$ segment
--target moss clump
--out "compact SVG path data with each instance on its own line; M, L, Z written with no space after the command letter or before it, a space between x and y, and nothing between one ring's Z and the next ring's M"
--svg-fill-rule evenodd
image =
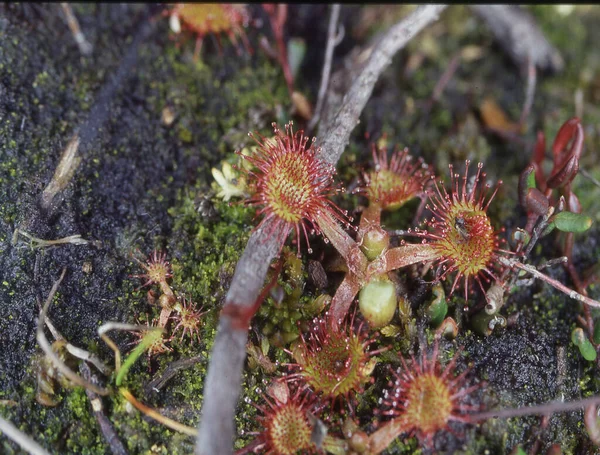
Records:
M174 275L173 284L174 289L184 290L205 307L209 309L218 309L227 288L227 282L231 279L236 265L251 232L252 210L241 204L229 204L217 199L210 199L197 188L187 191L178 192L178 204L169 210L169 215L174 219L174 227L169 250L175 252L172 262Z
M256 320L256 326L260 328L262 334L269 337L269 341L273 346L282 347L297 339L299 335L298 324L303 322L314 316L308 303L309 297L303 295L307 273L304 268L302 260L298 258L292 248L284 247L281 255L283 266L277 284L273 289L270 296L260 305Z

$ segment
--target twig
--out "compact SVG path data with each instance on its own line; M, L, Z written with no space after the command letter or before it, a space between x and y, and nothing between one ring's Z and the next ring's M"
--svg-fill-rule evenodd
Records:
M195 451L199 455L227 454L232 453L234 433L234 415L241 387L241 378L246 351L249 317L248 312L255 303L267 273L271 260L277 255L281 246L277 241L278 233L269 228L267 222L253 233L236 268L219 323L205 382L202 415ZM391 61L391 57L428 24L436 19L445 6L419 6L412 14L391 29L374 50L366 67L344 99L340 114L341 120L322 128L327 141L322 144L322 158L336 164L344 149L378 77Z
M62 272L58 280L54 283L41 311L38 321L36 334L36 338L41 348L44 352L52 361L56 368L75 384L82 387L89 389L100 395L108 395L110 391L84 380L70 369L65 364L57 355L53 350L44 333L43 329L47 311L50 304L66 272L66 266Z
M196 447L196 453L206 455L232 453L234 433L234 415L241 387L241 378L246 351L248 326L241 326L235 315L235 311L242 313L253 307L258 296L272 259L277 255L281 246L277 240L281 236L270 228L267 222L262 227L253 232L237 265L224 305L224 311L221 315L205 381L202 415Z
M596 405L600 404L600 396L594 396L588 398L571 402L557 402L518 408L514 409L504 409L496 411L491 411L474 414L469 415L469 421L474 422L487 420L493 418L504 418L519 417L531 415L546 415L558 412L565 412L578 410L590 405Z
M528 57L532 58L535 65L543 71L557 72L563 70L564 62L560 54L546 39L530 14L518 6L510 5L470 5L471 10L477 15L484 20L500 45L516 64L520 68L527 67Z
M76 42L80 52L84 55L89 55L92 53L93 47L88 40L86 40L84 35L79 26L79 22L73 13L73 11L68 3L62 2L60 5L67 18L67 23Z
M16 244L19 235L29 239L32 244L33 248L37 247L40 248L47 247L64 244L85 245L89 243L88 241L82 238L80 234L73 235L58 239L54 240L47 240L36 237L28 233L21 229L17 228L13 233L12 242L13 245Z
M50 454L28 435L22 432L10 422L0 416L0 431L19 445L24 450L33 455L48 455Z
M508 259L503 257L499 257L499 261L504 265L511 268L518 268L549 284L570 297L591 307L600 308L600 302L583 295L571 289L559 282L538 271L536 268L530 265L524 264L514 259Z
M130 391L124 388L120 388L119 391L124 398L146 416L174 430L190 436L196 436L196 429L180 423L160 414L158 411L147 406L135 398Z
M453 57L439 80L434 88L433 93L430 99L427 104L427 111L432 107L435 102L439 101L442 94L447 85L456 71L460 62L461 56L459 50Z
M139 331L143 331L148 330L148 327L143 325L137 325L125 323L115 322L110 321L102 325L98 329L98 334L101 338L113 351L115 355L115 372L118 373L121 368L121 354L119 349L117 345L108 337L107 332L113 330Z
M549 207L548 211L534 228L531 234L531 237L525 248L523 253L524 257L529 256L535 245L541 236L548 225L548 221L554 212L554 207Z
M55 195L63 190L71 180L81 161L81 157L77 154L80 142L79 134L75 133L67 145L62 154L53 176L51 180L43 191L41 198L41 204L44 209L49 208Z
M205 355L199 355L193 357L176 361L170 364L160 376L157 375L154 379L147 384L144 389L147 396L154 392L159 392L162 387L180 370L191 367L205 359Z
M127 451L120 440L111 422L104 412L102 398L92 391L87 389L85 391L92 406L92 409L98 423L103 436L113 455L127 455ZM94 384L98 384L98 380L96 376L91 374L89 366L84 361L80 365L79 370L84 378Z
M79 23L71 8L69 4L65 2L61 2L61 6L66 17L68 25L78 46L81 53L86 56L92 54L93 46L87 41L80 28Z
M314 114L309 123L307 128L308 132L312 131L319 120L329 84L329 80L334 49L336 44L336 32L339 15L341 9L340 4L332 4L328 30L327 42L324 61L320 86L318 94L317 102Z
M519 122L520 127L523 128L531 110L533 104L536 86L537 74L536 67L534 63L532 57L528 58L527 73L527 80L525 100Z
M350 135L357 124L361 113L371 95L375 84L382 72L390 65L392 57L401 49L418 33L429 24L437 19L439 15L446 7L445 5L421 5L407 17L390 28L384 35L379 43L375 46L365 67L343 99L342 104L338 112L333 118L330 124L323 127L323 140L320 145L322 149L322 154L321 158L330 163L336 164L349 141Z
M591 181L595 186L600 187L600 181L599 181L590 173L585 169L581 168L579 169L579 173L583 175L583 176Z

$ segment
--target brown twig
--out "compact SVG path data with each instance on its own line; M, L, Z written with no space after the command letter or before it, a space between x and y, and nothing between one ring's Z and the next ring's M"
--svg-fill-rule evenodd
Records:
M105 413L102 401L102 398L90 390L86 389L85 391L91 404L94 415L97 421L103 436L113 455L127 455L127 452L123 444L119 438L110 420ZM92 374L88 365L84 361L80 365L79 369L84 379L97 385L99 384L98 378Z
M600 396L593 396L588 398L571 402L556 402L524 407L513 409L504 409L496 411L489 411L470 415L468 419L472 422L483 421L493 418L504 418L519 417L531 415L548 415L557 412L564 412L573 411L585 408L587 406L596 405L600 404Z
M158 375L143 388L147 396L154 392L159 392L162 387L174 376L182 369L189 368L195 365L205 359L205 355L200 355L189 358L181 359L170 364L160 376Z
M536 86L537 76L537 70L532 58L529 58L527 68L527 79L525 99L522 111L520 118L519 123L521 130L522 130L526 122L530 112L533 104Z
M241 386L241 375L246 354L248 327L240 327L235 315L237 313L247 313L254 305L259 295L261 286L266 276L270 263L279 251L281 246L277 239L281 237L269 227L268 223L264 223L260 228L253 232L237 265L224 305L224 311L221 315L205 381L202 417L196 447L196 454L222 454L231 453L235 431L233 418Z
M72 10L71 6L65 2L61 2L61 7L66 17L68 25L79 48L81 54L87 56L91 54L93 50L93 47L86 39L80 28L79 23L77 19Z
M443 92L447 85L458 68L460 61L461 56L459 51L452 58L446 69L439 80L436 84L434 88L433 93L426 105L425 110L427 112L430 110L434 103L438 102Z
M62 271L61 276L54 283L50 291L39 316L36 333L36 339L40 347L44 352L52 361L55 367L70 380L77 385L91 390L100 395L108 395L111 391L100 387L85 380L70 369L65 364L58 356L52 348L45 335L43 330L48 308L54 297L66 273L66 266Z
M122 387L119 390L120 394L132 405L146 416L156 421L169 428L189 436L195 436L197 431L193 428L164 416L154 409L147 406L135 398L130 391Z

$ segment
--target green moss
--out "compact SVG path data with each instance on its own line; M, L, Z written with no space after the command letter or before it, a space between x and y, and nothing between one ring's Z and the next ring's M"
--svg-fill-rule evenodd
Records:
M168 211L174 222L174 230L171 238L172 250L176 252L177 257L173 261L174 278L173 285L182 292L187 292L195 299L199 299L202 305L210 309L217 309L224 295L222 281L230 279L251 230L251 210L239 204L229 204L218 200L202 199L200 190L194 189L180 193L178 197L179 204ZM199 198L212 207L210 214L203 214L198 209Z

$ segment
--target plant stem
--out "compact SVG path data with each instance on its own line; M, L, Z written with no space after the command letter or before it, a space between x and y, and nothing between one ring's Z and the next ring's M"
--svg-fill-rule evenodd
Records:
M328 35L324 61L321 80L315 112L307 127L308 131L312 131L316 125L320 118L329 83L329 79L331 71L331 66L333 55L333 51L336 44L336 34L337 24L341 7L340 4L333 4L331 7L331 11L328 29Z
M588 398L571 402L553 402L544 404L518 408L505 409L494 411L489 411L476 414L472 414L468 417L471 422L482 421L492 418L501 418L520 417L530 415L547 415L559 412L565 412L578 410L590 405L600 405L600 395Z

